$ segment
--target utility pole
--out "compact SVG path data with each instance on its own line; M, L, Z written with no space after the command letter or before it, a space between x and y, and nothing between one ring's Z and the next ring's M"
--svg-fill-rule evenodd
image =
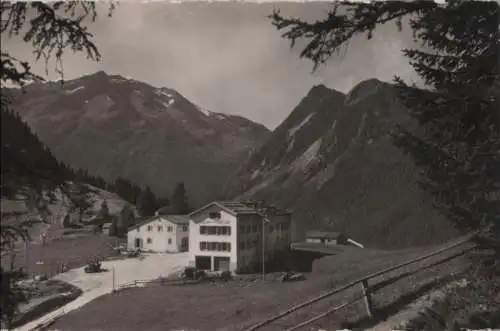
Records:
M265 221L266 217L264 215L262 218L262 280L265 280Z
M270 222L268 218L266 213L263 213L262 216L262 280L265 280L265 262L266 240L266 234L265 230L266 224Z
M26 239L24 242L25 259L25 264L27 272L28 272L29 261L29 257L28 256L29 253L28 250L29 252L28 243Z

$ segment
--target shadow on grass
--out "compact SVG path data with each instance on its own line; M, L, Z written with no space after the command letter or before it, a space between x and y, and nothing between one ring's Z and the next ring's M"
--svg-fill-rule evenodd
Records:
M396 314L408 305L427 293L450 282L456 278L450 275L448 276L442 277L426 283L413 292L406 293L385 307L379 307L375 309L374 316L373 318L365 317L356 321L350 322L343 322L340 327L354 330L370 328L380 323L385 321L392 316Z

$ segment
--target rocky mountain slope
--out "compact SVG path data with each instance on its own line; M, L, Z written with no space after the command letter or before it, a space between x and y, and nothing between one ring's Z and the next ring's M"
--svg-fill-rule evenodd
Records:
M15 90L12 108L18 111L40 138L52 151L56 158L75 168L88 169L89 173L103 176L107 180L113 180L120 176L141 184L148 184L158 195L169 196L177 182L185 181L192 206L214 198L220 193L228 173L233 172L250 151L268 135L269 131L263 126L241 117L211 112L195 105L173 89L159 88L131 79L99 72L66 82L63 86L59 83L34 84L27 87L26 95Z
M433 210L431 202L426 199L417 184L418 172L412 159L394 146L389 131L397 122L411 127L412 123L399 104L392 86L377 80L368 80L357 85L346 95L321 85L314 87L292 112L288 118L274 131L260 149L256 150L240 168L236 177L229 182L226 191L226 196L264 200L293 211L294 237L298 241L307 229L325 229L343 232L367 246L385 248L405 247L439 242L448 239L456 234L452 226Z

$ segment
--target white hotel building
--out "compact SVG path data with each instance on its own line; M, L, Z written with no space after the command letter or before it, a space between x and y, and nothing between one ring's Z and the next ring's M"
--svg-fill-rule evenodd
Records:
M291 212L270 207L258 207L256 203L246 202L213 202L195 211L189 215L189 264L200 269L215 271L220 270L229 270L234 272L251 270L255 268L260 268L262 261L262 235L263 223L265 232L264 255L266 261L272 259L279 253L289 251L291 236Z

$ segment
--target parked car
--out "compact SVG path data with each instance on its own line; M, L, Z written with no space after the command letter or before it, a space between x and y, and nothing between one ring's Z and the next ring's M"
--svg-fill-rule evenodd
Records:
M283 273L280 279L282 282L299 281L305 280L305 276L303 274L291 271Z

